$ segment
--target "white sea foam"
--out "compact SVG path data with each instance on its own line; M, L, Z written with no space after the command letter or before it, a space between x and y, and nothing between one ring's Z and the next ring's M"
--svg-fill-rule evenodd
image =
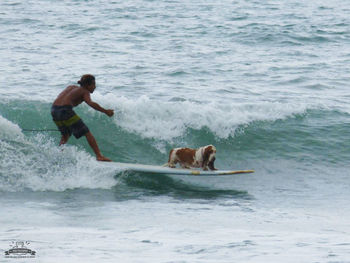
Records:
M19 126L16 124L8 120L0 115L0 140L3 139L8 138L23 137L23 135Z
M42 135L37 135L29 140L24 137L20 138L17 137L10 142L7 140L0 140L0 190L9 191L20 191L26 188L36 191L44 191L48 190L57 191L63 191L67 189L82 188L99 188L108 189L117 184L117 181L113 177L122 170L115 167L107 167L95 161L95 158L86 152L74 146L68 145L63 147L59 147L51 140Z
M242 125L248 125L255 121L273 121L279 119L283 119L298 114L304 113L310 106L305 103L293 103L271 102L265 101L254 103L234 103L230 104L217 101L206 103L188 100L178 101L161 101L150 98L144 95L136 99L111 95L107 96L96 95L97 99L110 107L114 108L116 112L114 119L116 124L128 131L136 133L145 138L152 138L169 141L177 137L183 136L188 128L199 130L203 128L207 128L214 134L220 138L227 138L234 135L237 128Z

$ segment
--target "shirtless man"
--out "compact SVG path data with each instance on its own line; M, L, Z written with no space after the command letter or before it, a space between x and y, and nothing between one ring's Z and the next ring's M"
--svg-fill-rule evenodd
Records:
M90 146L96 155L96 159L99 161L112 161L108 158L104 157L101 153L94 137L82 120L73 110L74 107L80 104L84 101L91 107L96 110L104 113L110 117L115 113L112 109L105 109L98 104L92 101L90 97L90 93L93 93L96 87L95 76L87 74L82 76L79 82L80 86L70 85L62 92L61 92L53 103L51 110L51 114L55 123L59 129L62 136L59 145L65 144L68 140L72 133L77 139L83 136L85 136Z

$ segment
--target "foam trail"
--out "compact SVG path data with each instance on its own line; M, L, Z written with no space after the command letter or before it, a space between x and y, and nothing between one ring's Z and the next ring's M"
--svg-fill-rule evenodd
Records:
M0 131L1 136L0 145L0 191L21 191L25 189L30 189L34 191L63 191L67 189L80 188L99 188L108 189L117 184L114 176L122 170L115 167L107 167L96 161L94 157L74 146L58 147L56 143L41 134L28 138L24 137L18 126L1 117L0 122L1 126Z

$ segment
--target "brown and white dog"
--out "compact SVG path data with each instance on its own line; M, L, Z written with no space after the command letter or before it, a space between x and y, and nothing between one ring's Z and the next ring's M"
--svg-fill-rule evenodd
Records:
M177 163L179 163L182 168L201 168L204 170L208 170L208 168L211 170L217 170L214 165L216 150L215 146L211 145L206 145L208 146L201 147L197 149L185 148L175 148L170 151L168 163L164 165L175 169Z

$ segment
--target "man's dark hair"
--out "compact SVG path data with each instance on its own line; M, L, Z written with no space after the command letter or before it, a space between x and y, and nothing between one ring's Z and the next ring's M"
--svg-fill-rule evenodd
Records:
M79 83L81 87L82 85L82 87L91 85L95 80L95 77L93 75L89 74L86 74L82 76L80 80L79 82L78 80L78 85Z

